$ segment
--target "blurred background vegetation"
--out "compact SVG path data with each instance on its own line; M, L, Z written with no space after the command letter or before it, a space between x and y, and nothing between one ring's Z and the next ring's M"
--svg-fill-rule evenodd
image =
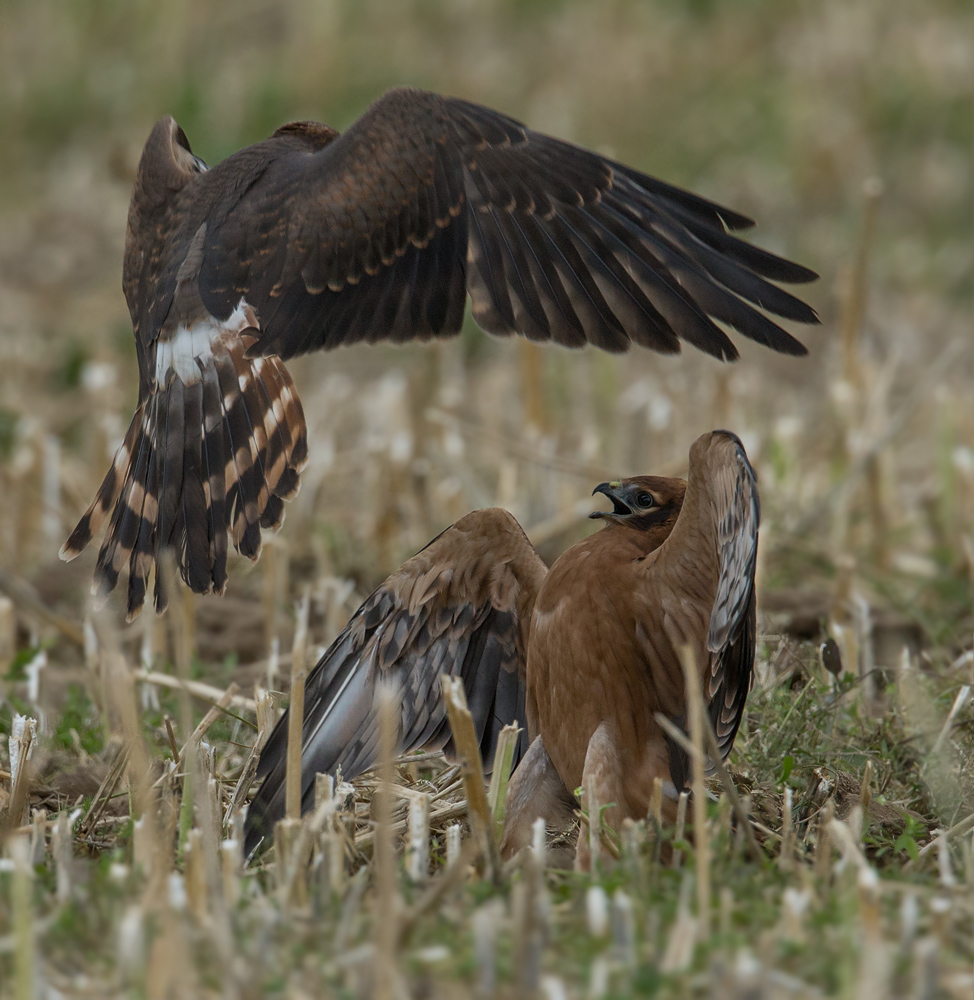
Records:
M781 586L832 578L851 555L877 598L912 608L928 583L954 629L965 615L974 473L972 386L972 107L974 8L962 0L686 0L575 0L356 0L122 2L118 0L7 0L0 13L0 482L5 494L0 561L28 577L42 573L97 483L135 403L135 356L119 279L127 200L142 141L159 115L174 113L199 154L211 164L289 119L315 118L344 129L388 86L404 83L448 92L500 108L537 128L586 144L759 219L756 241L820 270L823 280L807 290L824 327L803 332L811 359L784 359L745 344L742 363L731 368L691 353L678 359L543 351L484 338L471 325L455 346L349 349L292 364L312 425L312 465L281 541L292 553L369 586L452 518L472 507L500 501L541 531L553 554L576 535L576 505L603 474L679 471L692 438L718 423L739 431L763 472L769 580ZM82 570L48 570L46 586L80 607ZM871 242L863 249L864 185L877 177L883 186ZM928 607L928 632L944 625Z

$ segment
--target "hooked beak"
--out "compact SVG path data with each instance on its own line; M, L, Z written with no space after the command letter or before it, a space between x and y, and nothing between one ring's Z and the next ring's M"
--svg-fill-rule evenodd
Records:
M589 515L589 519L605 519L620 516L627 516L633 513L632 508L623 500L618 491L623 484L619 481L614 482L604 482L598 485L593 491L593 496L599 493L603 494L613 502L613 511L594 511Z

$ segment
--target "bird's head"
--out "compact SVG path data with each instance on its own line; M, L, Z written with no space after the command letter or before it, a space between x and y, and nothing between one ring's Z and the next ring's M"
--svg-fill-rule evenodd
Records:
M149 204L165 205L173 192L179 190L208 168L204 161L193 153L187 136L172 116L165 116L155 124L145 144L139 164L137 185L140 190L140 200Z
M614 504L612 511L594 511L588 517L595 519L603 519L609 524L623 525L641 531L660 529L668 535L681 510L687 484L683 479L648 476L637 476L618 481L600 483L593 491L593 495L601 492Z

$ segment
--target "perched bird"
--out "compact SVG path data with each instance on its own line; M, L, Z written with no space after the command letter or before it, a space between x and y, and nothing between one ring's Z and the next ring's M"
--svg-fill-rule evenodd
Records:
M668 820L675 818L675 800L688 781L687 755L665 734L655 718L658 712L683 727L687 709L681 650L687 646L700 673L711 722L723 757L729 753L738 729L751 679L755 648L755 574L759 513L755 476L739 439L727 431L714 431L699 438L691 447L688 480L631 481L601 484L597 489L613 502L613 510L599 514L606 527L563 553L546 576L533 607L527 669L527 711L543 741L543 749L566 789L588 788L591 778L607 824L617 830L624 817L643 818L648 814L656 778L663 782ZM514 775L510 795L530 808L535 783L551 788L551 774L536 763L536 770ZM576 864L588 867L588 841L580 835ZM525 827L532 816L522 812L511 816L511 826ZM508 830L508 849L517 849L517 835Z
M195 592L225 589L228 531L238 552L256 559L263 528L280 526L284 501L295 495L307 453L304 416L284 361L308 351L362 342L426 340L458 334L468 293L476 322L488 332L620 352L634 343L665 354L679 351L682 340L722 360L737 358L737 350L718 322L781 353L804 355L805 347L766 316L766 312L802 323L817 323L815 311L771 282L811 282L816 273L732 236L753 224L748 218L592 152L532 131L504 114L462 100L411 89L393 89L341 135L323 124L296 121L208 170L171 116L157 122L142 153L128 218L122 282L134 329L140 376L138 409L96 497L61 550L63 559L74 558L109 519L95 573L96 591L106 595L127 572L129 617L143 605L150 568L171 548L182 577ZM156 607L166 604L156 572Z
M302 810L313 806L315 774L341 772L349 780L378 764L379 737L376 706L381 683L391 687L398 710L398 753L420 748L452 750L451 734L441 694L441 674L461 677L488 770L501 728L516 721L525 731L525 672L529 626L535 597L547 569L514 517L505 510L492 508L466 514L391 575L364 602L306 680L302 742ZM245 849L248 857L284 814L288 713L284 713L260 755L257 777L264 780L247 811ZM519 761L528 743L524 732L514 758Z
M654 776L665 780L672 795L686 785L686 756L665 739L653 716L660 711L681 725L684 713L683 677L677 650L688 642L697 654L721 751L730 752L748 690L754 651L754 575L758 514L753 474L737 437L718 430L699 439L691 448L689 484L681 479L641 476L595 487L613 502L613 509L591 514L605 522L603 529L566 551L548 571L513 516L496 508L467 514L394 573L368 598L310 675L306 686L302 743L302 806L312 806L315 773L336 771L352 778L378 763L377 697L380 681L392 684L399 707L398 750L449 748L449 731L438 682L443 672L462 677L486 764L490 764L500 727L515 722L525 730L515 759L524 756L512 780L504 845L510 854L529 838L531 822L541 814L553 825L572 821L573 791L594 767L602 803L615 802L620 816L646 814ZM262 753L257 776L265 778L247 813L245 846L249 855L284 814L287 715L280 720Z

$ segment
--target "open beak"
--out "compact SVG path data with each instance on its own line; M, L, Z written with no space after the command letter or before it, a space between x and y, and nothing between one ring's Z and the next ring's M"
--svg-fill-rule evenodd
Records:
M621 497L619 492L622 482L603 482L594 489L592 495L600 493L612 501L613 511L593 511L588 518L595 519L617 516L627 516L633 513L632 509Z

